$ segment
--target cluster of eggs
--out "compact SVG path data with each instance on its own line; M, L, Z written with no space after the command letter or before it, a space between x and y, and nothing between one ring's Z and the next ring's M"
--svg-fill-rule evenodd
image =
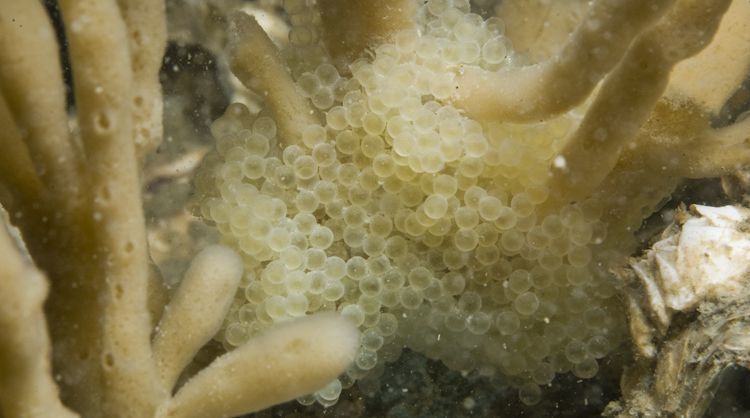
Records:
M324 55L309 58L311 44L318 45L314 14L303 0L286 4L292 24L289 55L305 62L292 62L299 91L319 113L321 124L307 126L297 144L278 137L275 121L263 112L254 116L242 104L233 104L212 127L217 146L196 178L203 217L216 225L225 240L243 255L247 272L242 288L218 338L230 349L278 322L320 311L338 311L362 330L361 346L355 362L347 373L304 402L335 403L342 389L358 382L363 391L373 387L386 362L395 360L405 346L460 370L480 370L505 376L519 389L523 401L532 405L540 399L542 385L550 384L556 373L572 372L583 379L596 375L599 360L618 344L626 331L612 285L596 262L596 249L607 237L596 200L555 208L545 206L549 192L545 185L551 160L575 118L572 114L528 125L470 120L450 104L456 69L465 64L493 70L515 64L512 49L504 36L501 21L472 14L465 0L431 0L418 7L418 31L404 31L374 50L371 58L353 62L350 75L341 75Z

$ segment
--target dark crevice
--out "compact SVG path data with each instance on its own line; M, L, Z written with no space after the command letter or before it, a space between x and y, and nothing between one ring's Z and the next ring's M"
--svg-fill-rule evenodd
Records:
M44 0L44 5L50 18L58 40L60 59L66 91L66 102L68 109L72 109L75 105L75 100L73 92L73 79L68 50L68 45L65 33L65 29L61 14L57 0Z

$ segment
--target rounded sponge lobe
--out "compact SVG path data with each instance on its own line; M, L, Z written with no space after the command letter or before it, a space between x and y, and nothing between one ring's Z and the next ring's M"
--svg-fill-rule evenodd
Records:
M220 357L209 366L186 383L171 400L164 415L169 417L196 418L211 416L236 416L260 410L320 390L342 373L353 361L359 345L359 332L351 322L334 313L321 313L284 323L250 340L242 346Z

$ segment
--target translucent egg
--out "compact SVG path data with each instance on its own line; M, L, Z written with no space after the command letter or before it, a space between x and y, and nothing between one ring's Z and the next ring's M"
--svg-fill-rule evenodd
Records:
M448 204L447 199L442 195L435 194L428 196L424 203L424 208L425 214L429 217L433 219L437 219L443 217L446 213L448 208Z
M503 311L497 315L495 322L497 330L503 335L510 335L515 334L519 330L520 326L520 321L517 315L513 312L507 311Z
M344 307L341 311L341 316L346 319L350 321L356 326L360 326L364 321L365 315L360 306L356 304L349 304Z
M505 40L502 36L496 36L486 41L482 47L481 54L482 52L482 58L488 63L493 64L497 64L505 60L507 53L507 48Z
M521 294L515 299L514 303L514 307L517 312L522 315L528 316L533 314L539 307L540 302L537 296L532 292L526 292Z

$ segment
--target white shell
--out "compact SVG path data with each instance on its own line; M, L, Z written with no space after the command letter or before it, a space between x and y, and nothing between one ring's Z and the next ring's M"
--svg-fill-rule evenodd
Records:
M672 313L676 311L687 311L695 309L701 302L733 295L745 288L748 280L746 275L750 261L750 209L738 206L715 207L692 205L680 228L668 228L663 234L662 239L653 245L642 258L631 262L631 267L641 282L649 305L647 309L662 330L667 327Z

